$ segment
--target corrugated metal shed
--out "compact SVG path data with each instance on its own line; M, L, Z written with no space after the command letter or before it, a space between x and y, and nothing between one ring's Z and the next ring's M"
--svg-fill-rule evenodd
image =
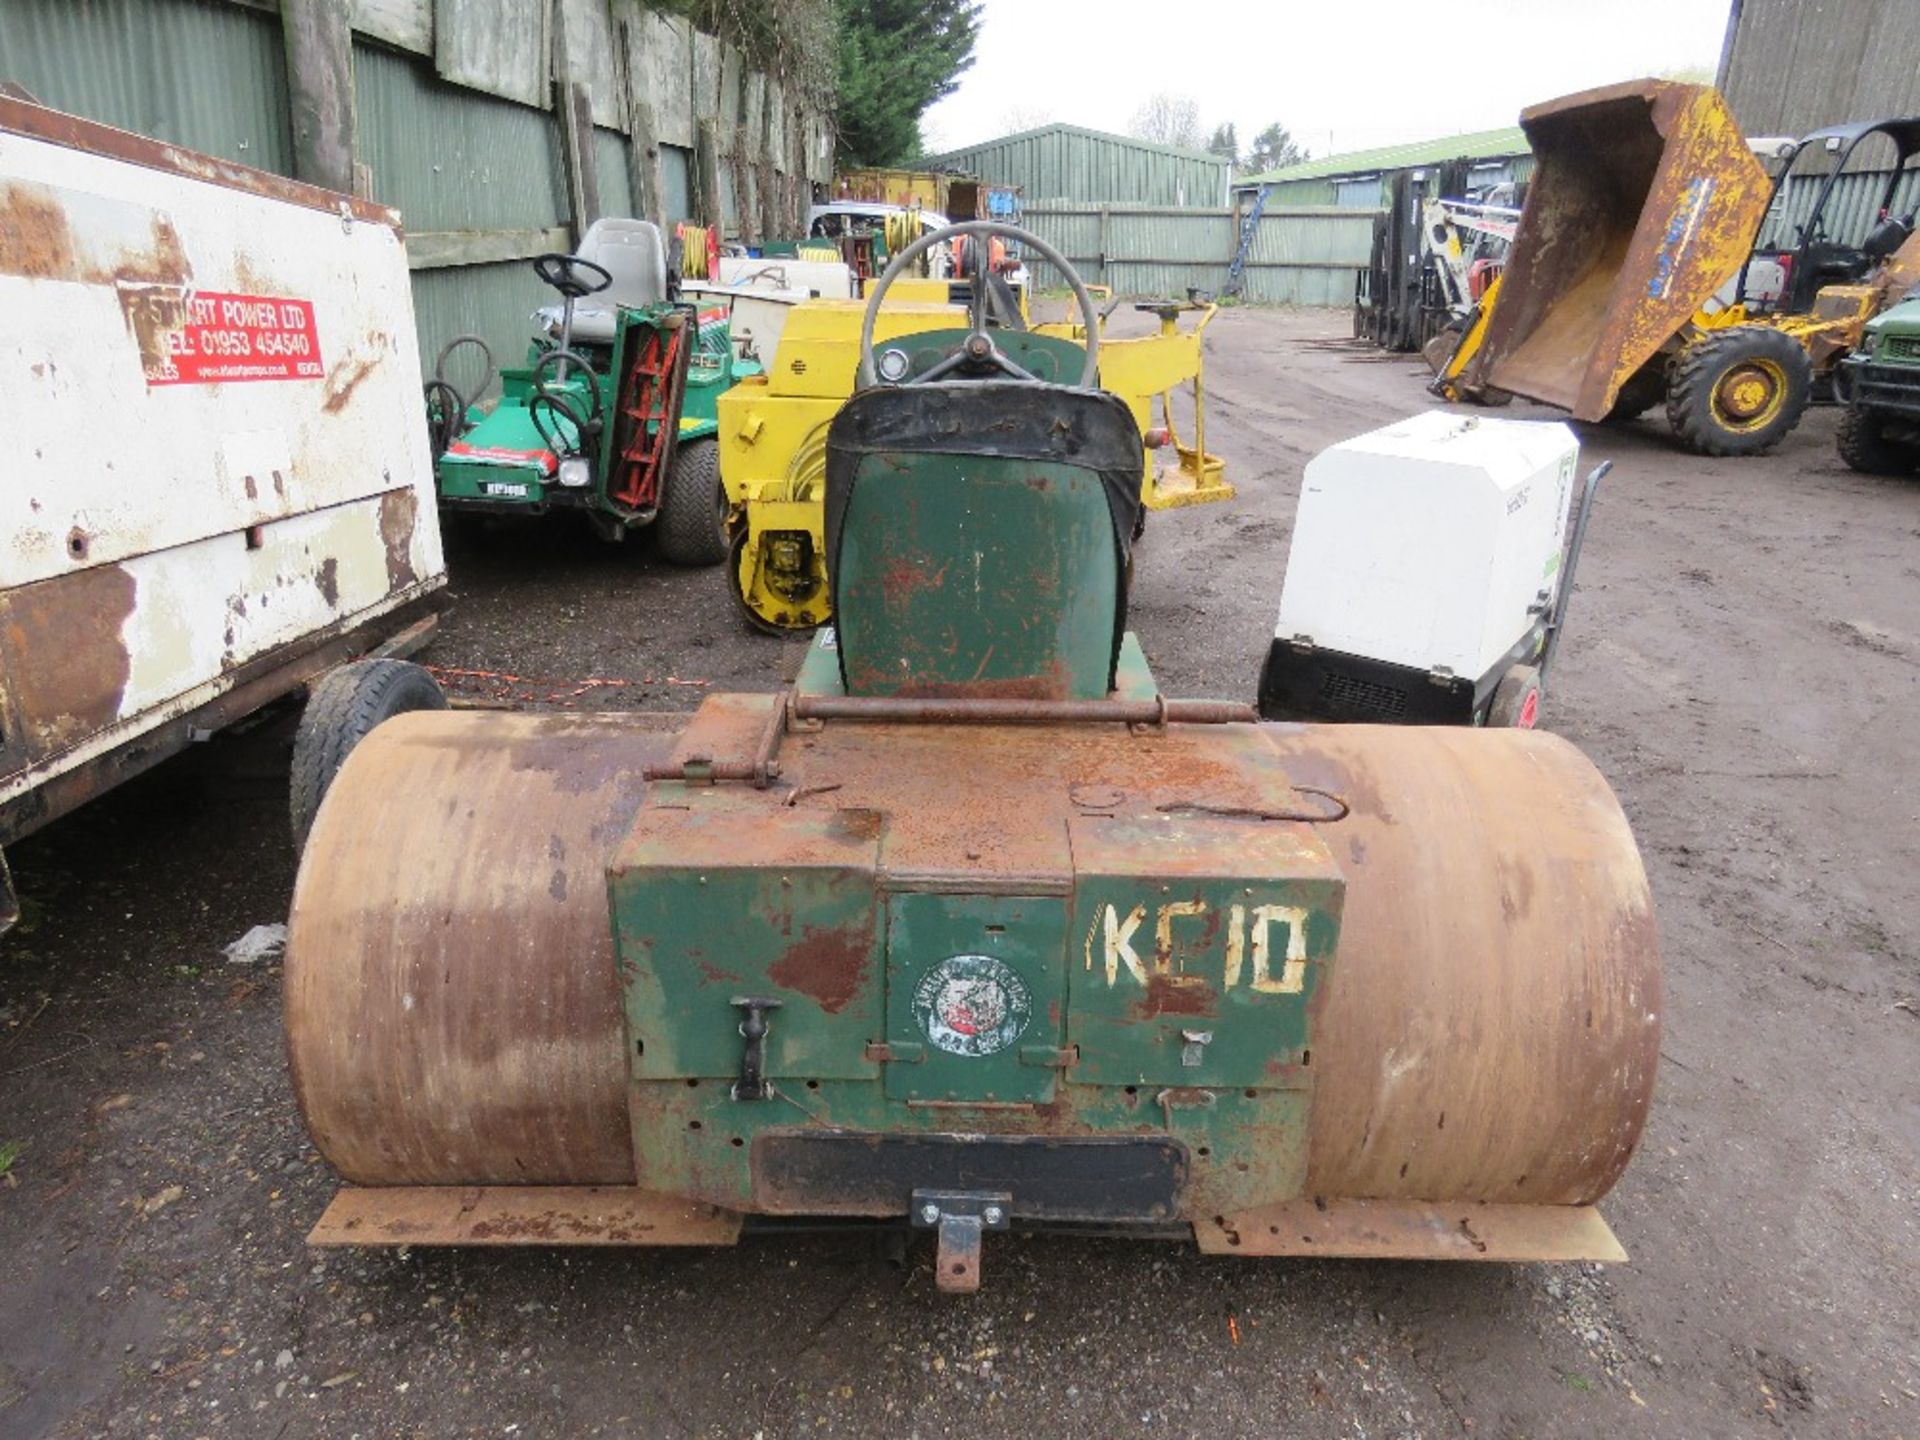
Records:
M547 228L565 224L569 207L556 127L542 111L445 83L411 58L378 47L354 45L354 80L360 162L369 168L373 198L402 210L408 232Z
M0 0L0 79L23 84L43 104L264 170L290 174L292 162L284 52L278 18L220 0L177 0L160 5L144 0Z
M928 168L975 175L989 184L1019 187L1026 202L1054 200L1170 207L1215 207L1226 203L1231 167L1222 156L1167 146L1070 125L1052 124L934 156L921 163Z
M1235 182L1236 191L1270 185L1269 204L1300 205L1335 205L1352 208L1375 208L1384 203L1386 180L1392 173L1466 158L1484 165L1484 173L1476 175L1476 185L1525 180L1532 173L1531 151L1523 131L1518 126L1326 156L1269 172L1243 177Z
M1734 0L1718 79L1745 134L1795 136L1834 124L1920 114L1920 6L1909 0Z

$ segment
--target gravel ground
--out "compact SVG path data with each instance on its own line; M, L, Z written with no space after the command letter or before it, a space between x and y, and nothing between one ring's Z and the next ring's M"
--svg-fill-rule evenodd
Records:
M219 949L253 925L283 919L293 870L285 841L286 717L213 741L13 849L29 919L0 946L0 1146L19 1147L0 1189L0 1437L76 1436L1117 1436L1920 1436L1920 765L1920 483L1864 480L1839 466L1827 410L1762 461L1707 461L1676 453L1653 423L1587 434L1587 458L1618 461L1598 509L1547 721L1595 757L1633 817L1658 899L1668 980L1665 1062L1643 1150L1605 1208L1635 1260L1619 1268L1203 1261L1184 1245L1043 1237L990 1240L978 1298L937 1298L920 1241L905 1263L867 1233L752 1238L724 1252L311 1253L302 1240L335 1184L306 1141L285 1079L275 964L231 965ZM1301 464L1319 447L1422 406L1417 366L1339 345L1344 314L1237 310L1218 319L1209 353L1212 437L1241 490L1234 503L1157 517L1140 550L1132 619L1170 693L1250 696L1275 609ZM559 524L450 536L456 608L429 655L473 695L553 708L691 708L708 687L772 688L799 649L746 631L713 572L673 572L645 544L610 548Z

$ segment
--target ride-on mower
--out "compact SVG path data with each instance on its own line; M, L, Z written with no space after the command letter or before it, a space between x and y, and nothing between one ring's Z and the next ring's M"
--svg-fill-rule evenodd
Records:
M657 528L662 556L675 564L712 565L726 557L715 433L717 397L757 366L738 359L728 337L726 311L676 303L669 285L666 252L658 227L640 220L600 219L590 226L576 255L544 254L533 260L534 272L561 295L560 303L543 311L525 368L501 370L503 394L490 413L471 403L490 385L492 364L469 398L446 374L451 355L462 343L484 344L464 336L441 352L427 395L440 503L445 510L529 516L564 507L579 510L603 538L616 540L642 526Z
M882 276L868 282L868 305L821 300L792 310L769 372L729 390L719 405L720 467L728 497L733 593L753 625L775 631L813 628L831 616L825 508L825 439L832 420L858 385L857 364L862 316L873 313L881 378L915 372L925 357L944 358L970 334L992 334L1048 381L1077 371L1086 320L1028 327L1020 297L996 274L949 281L912 277L923 255L940 246L962 246L963 258L991 255L990 235L1019 236L1022 249L1036 249L1026 232L991 222L969 222L922 235L898 251ZM1101 334L1099 387L1124 398L1144 436L1135 482L1146 511L1232 498L1222 459L1206 451L1201 347L1216 306L1193 295L1183 301L1152 301L1136 307L1158 316L1156 333L1111 341ZM1175 396L1192 415L1193 433L1183 439ZM1103 330L1105 313L1091 322Z
M1525 730L1262 725L1246 703L1165 698L1125 623L1142 438L1125 402L1096 388L1099 345L972 329L946 348L874 353L885 312L874 294L861 327L862 384L826 436L826 543L835 619L785 693L710 695L694 716L413 713L382 724L348 757L313 826L293 896L284 998L293 1085L314 1142L347 1182L312 1232L314 1244L730 1244L746 1226L830 1215L906 1223L934 1232L941 1289L975 1288L985 1233L1053 1223L1195 1238L1205 1253L1531 1260L1624 1258L1595 1207L1633 1154L1655 1079L1662 983L1648 885L1624 815L1598 771L1566 741ZM1063 260L1041 248L1092 321L1091 297Z

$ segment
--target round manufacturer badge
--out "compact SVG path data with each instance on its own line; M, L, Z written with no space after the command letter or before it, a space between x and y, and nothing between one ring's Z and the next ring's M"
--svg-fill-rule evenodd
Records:
M1031 1015L1031 999L1026 986L1012 969L994 956L963 954L950 957L933 967L914 990L913 1007L915 1018L932 1047L971 1059L995 1054L1011 1046L1025 1030Z

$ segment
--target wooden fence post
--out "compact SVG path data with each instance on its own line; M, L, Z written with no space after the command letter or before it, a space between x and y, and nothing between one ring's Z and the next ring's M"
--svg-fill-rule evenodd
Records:
M281 12L289 91L288 100L295 178L336 191L353 193L355 139L352 70L352 42L348 8L337 0L282 0Z

